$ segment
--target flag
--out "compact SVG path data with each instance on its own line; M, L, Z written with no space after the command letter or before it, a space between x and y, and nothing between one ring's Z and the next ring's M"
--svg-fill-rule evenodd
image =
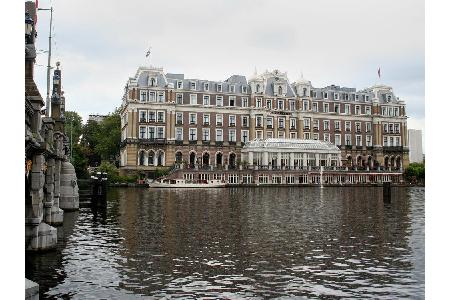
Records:
M378 77L381 78L380 75L381 77L381 70L379 66L378 71Z
M146 53L146 57L149 57L151 52L151 46Z

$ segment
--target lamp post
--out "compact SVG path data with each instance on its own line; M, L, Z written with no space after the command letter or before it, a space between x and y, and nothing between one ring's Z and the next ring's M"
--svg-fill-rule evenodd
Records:
M51 7L50 9L38 8L38 12L40 10L46 11L50 10L50 20L49 39L49 45L48 56L47 75L47 87L46 106L46 117L50 117L50 95L49 97L50 89L50 73L51 65L50 67L51 61L51 42L52 22L52 18L53 8Z

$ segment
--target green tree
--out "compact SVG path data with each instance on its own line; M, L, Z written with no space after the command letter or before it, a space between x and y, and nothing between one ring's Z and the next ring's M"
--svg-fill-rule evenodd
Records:
M86 178L88 177L88 173L87 169L88 165L88 159L86 155L87 150L81 145L79 144L74 144L72 150L73 154L72 155L73 160L72 161L73 166L74 166L77 177L78 178Z
M100 164L101 158L95 150L95 148L98 143L98 137L100 129L100 124L95 121L90 120L84 125L82 129L82 136L80 142L83 148L85 157L87 158L89 166L97 166Z
M423 182L425 179L425 164L423 163L411 163L405 171L405 173L404 173L407 180L411 182L412 181L415 179L420 182Z
M82 123L82 117L76 112L70 111L66 111L65 113L65 117L66 119L64 127L65 134L68 138L70 142L71 137L72 135L73 140L71 141L73 145L78 143L80 139L80 137L82 133L83 124Z
M96 153L100 156L102 160L112 161L116 160L120 153L120 147L121 131L120 126L121 122L119 112L117 108L113 113L109 114L99 125L99 129L95 136L96 143L94 147Z

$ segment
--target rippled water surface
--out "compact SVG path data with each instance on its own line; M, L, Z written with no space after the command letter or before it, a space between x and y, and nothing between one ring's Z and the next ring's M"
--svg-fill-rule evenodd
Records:
M383 203L382 188L366 188L261 187L254 188L159 190L117 188L109 190L107 209L82 208L79 212L65 213L64 225L58 228L59 242L58 249L49 253L28 255L26 262L26 276L40 284L41 298L116 299L157 298L222 299L311 298L331 299L340 298L372 298L383 299L424 297L424 188L393 188L392 203Z

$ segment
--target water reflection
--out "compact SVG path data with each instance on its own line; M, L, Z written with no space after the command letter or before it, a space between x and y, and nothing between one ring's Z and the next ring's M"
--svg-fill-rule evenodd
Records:
M54 266L56 271L64 277L49 283L45 297L61 297L68 294L75 297L132 298L143 296L166 297L173 296L191 298L207 297L220 298L266 298L299 296L316 297L373 297L377 298L424 297L424 189L393 188L391 204L384 204L381 188L322 188L317 187L293 188L280 187L252 188L229 188L231 189L173 190L113 189L109 196L107 209L102 211L82 209L66 245L61 244L59 252L59 265ZM31 279L40 282L47 267L45 259L41 264L36 259L30 263Z

